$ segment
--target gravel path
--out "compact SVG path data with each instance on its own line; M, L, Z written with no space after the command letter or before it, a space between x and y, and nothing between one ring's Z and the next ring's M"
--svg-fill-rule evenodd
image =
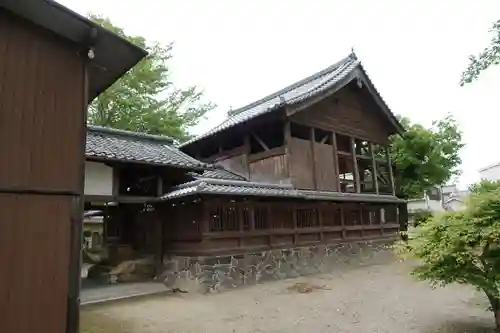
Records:
M492 332L493 315L485 310L486 304L482 296L470 288L462 286L452 286L433 290L425 283L417 282L407 275L411 264L391 261L376 265L360 265L354 268L344 268L333 274L273 282L213 295L200 295L178 294L112 304L82 310L82 333L148 333L152 332L171 333L239 333L262 332L268 333L289 332L311 333L348 332L358 333L377 332L412 333L449 332Z

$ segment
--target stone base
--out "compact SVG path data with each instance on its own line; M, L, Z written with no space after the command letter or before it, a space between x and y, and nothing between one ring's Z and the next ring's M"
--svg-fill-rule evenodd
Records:
M171 256L164 259L163 266L163 272L159 277L168 288L176 288L190 292L207 293L221 291L247 285L252 285L260 282L277 280L315 274L331 272L341 265L350 263L371 262L379 253L386 253L388 242L377 242L351 243L332 245L323 245L286 249L279 249L247 254L218 256L193 257Z

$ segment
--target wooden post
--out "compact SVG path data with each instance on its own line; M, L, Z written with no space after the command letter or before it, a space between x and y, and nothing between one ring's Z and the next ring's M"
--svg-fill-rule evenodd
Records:
M338 157L337 150L338 152L336 137L336 133L334 132L332 132L332 141L334 160L334 166L335 170L334 172L336 176L336 180L337 192L339 192L341 191L340 180L340 175L339 168Z
M360 190L360 184L359 173L356 155L355 146L355 139L352 137L350 137L351 147L351 151L353 162L353 169L354 177L356 192L358 193L362 192Z
M342 239L346 239L345 218L344 220L344 207L345 203L339 205L340 209L340 217L341 227Z
M392 194L395 195L395 186L394 181L393 170L390 155L388 149L386 149L386 156L388 165L390 181L391 186L392 190Z
M286 165L286 169L288 173L288 177L289 177L292 184L294 184L293 180L292 179L292 172L290 160L291 154L291 125L290 121L286 120L285 119L284 128L284 143L285 151Z
M202 201L201 204L203 212L202 213L203 218L202 218L200 226L200 230L202 234L202 235L210 232L209 224L210 218L210 213L209 206L210 202L204 201Z
M250 231L254 231L255 229L255 203L252 201L250 201L249 206L249 211L250 219L249 223L250 223L249 227Z
M163 195L163 179L161 175L157 175L157 196L160 197Z
M323 244L324 241L323 226L323 215L322 213L324 208L325 208L323 204L320 202L316 211L318 220L318 223L320 231L320 240Z
M293 232L293 244L296 245L297 243L297 220L296 209L292 208L292 214Z
M120 169L117 168L119 167L113 166L112 171L112 196L116 198L117 197L119 196L120 176L119 178L120 173Z
M378 195L379 194L379 190L377 172L377 164L375 159L375 155L373 149L373 145L370 141L369 146L370 152L372 161L373 177L374 186L376 190L376 194Z
M246 170L246 175L249 180L250 178L250 171L249 158L251 146L250 145L250 138L248 134L249 133L245 133L244 138L244 153L243 162L245 166Z
M318 190L318 183L316 171L315 151L315 133L314 128L311 127L310 130L310 139L311 149L312 167L313 185L315 190Z

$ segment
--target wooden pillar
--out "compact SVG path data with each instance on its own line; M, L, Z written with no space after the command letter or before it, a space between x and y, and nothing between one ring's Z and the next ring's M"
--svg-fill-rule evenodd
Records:
M386 156L388 165L390 181L391 186L392 190L392 194L395 195L395 185L394 180L393 169L391 160L390 156L389 151L390 150L386 149Z
M344 214L345 206L344 208L345 203L341 203L343 204L339 204L340 210L340 215L341 227L342 239L346 239L346 235L345 222Z
M325 206L324 204L320 202L317 206L317 213L318 223L320 231L320 240L323 244L324 239L323 226L323 215L322 213L325 208Z
M250 172L249 157L251 148L250 143L250 137L247 132L246 134L245 132L244 139L244 153L243 162L245 166L246 174L245 176L249 179L250 179Z
M341 189L340 184L340 174L339 169L338 156L337 152L338 152L336 137L336 133L334 132L332 132L332 142L333 150L334 166L335 170L334 173L336 177L336 189L339 193Z
M353 169L354 177L356 192L358 193L362 192L360 190L360 184L359 173L356 155L355 146L355 139L352 137L350 137L351 148L351 152L353 161Z
M201 205L202 209L202 219L200 225L200 231L202 235L210 232L209 226L210 216L210 210L209 208L210 202L202 199Z
M286 120L284 124L284 143L285 151L286 165L286 169L288 173L287 177L288 176L293 184L292 176L291 172L292 168L290 161L291 151L291 125L290 121Z
M249 227L250 231L256 230L255 229L255 203L252 201L250 201L249 205L250 225Z
M293 244L296 245L297 243L297 236L298 238L297 229L297 217L296 210L293 208L292 209L292 214L293 238ZM293 207L297 207L296 206L296 204L294 204Z
M157 178L157 196L160 197L163 195L163 179L161 175L158 175Z
M372 161L373 177L374 186L376 190L376 194L379 194L379 190L377 172L377 165L373 148L373 144L371 143L370 142L369 147Z
M314 128L311 127L310 130L310 139L309 137L311 147L312 169L313 183L314 189L318 190L318 185L316 169L315 150L315 133Z

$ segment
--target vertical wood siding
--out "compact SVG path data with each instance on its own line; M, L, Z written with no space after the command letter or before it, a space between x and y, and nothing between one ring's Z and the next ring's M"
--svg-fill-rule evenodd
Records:
M66 307L68 287L68 266L69 262L71 197L63 196L16 195L0 194L0 253L0 303L2 332L21 333L27 332L50 333L65 333L66 321Z
M337 184L338 184L337 177L335 170L334 161L334 154L332 145L318 143L314 143L314 164L316 176L316 189L324 191L338 191Z
M249 164L250 176L250 181L271 183L284 184L289 184L289 174L288 170L287 165L286 155L277 155L271 157L256 161Z
M72 245L72 231L79 238L72 226L81 219L81 207L78 199L83 189L84 129L84 93L83 84L84 63L78 56L76 48L46 31L0 10L0 247L0 319L2 332L17 333L33 332L42 333L62 333L66 331L68 309L70 256ZM48 195L56 192L74 195ZM36 192L48 194L43 195L27 194Z
M296 189L314 189L315 186L313 174L314 170L313 163L312 148L311 141L297 138L291 138L289 146L289 164L291 173L292 183Z
M350 86L346 86L335 94L313 105L309 108L301 111L290 117L291 121L314 127L337 132L353 136L370 141L380 143L386 143L390 134L391 129L381 112L369 99L362 91Z
M79 173L82 156L81 139L79 134L83 127L81 113L83 97L83 64L76 53L76 48L72 49L54 36L0 11L0 155L2 159L0 166L0 189L6 187L48 189L78 192L80 178Z

